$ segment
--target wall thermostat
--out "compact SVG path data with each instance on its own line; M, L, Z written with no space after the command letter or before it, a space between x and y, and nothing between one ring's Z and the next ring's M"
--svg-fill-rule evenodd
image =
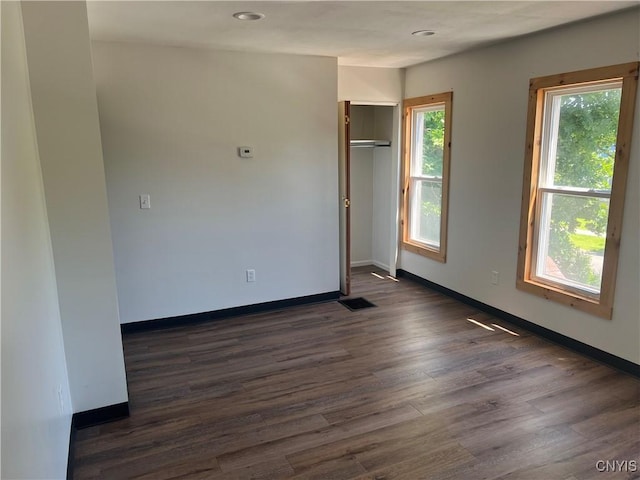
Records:
M253 156L253 151L252 147L246 146L242 146L238 148L238 153L240 157L245 158L252 158Z

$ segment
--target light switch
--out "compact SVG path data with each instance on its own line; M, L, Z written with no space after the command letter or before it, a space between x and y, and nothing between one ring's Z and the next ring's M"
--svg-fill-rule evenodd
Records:
M246 272L246 281L249 282L256 282L256 273L255 269L247 269Z
M151 208L150 203L150 195L148 194L143 194L139 196L140 208L141 209L149 209Z

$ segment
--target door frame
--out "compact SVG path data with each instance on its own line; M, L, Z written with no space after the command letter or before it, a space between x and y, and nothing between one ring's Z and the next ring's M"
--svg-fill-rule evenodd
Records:
M347 296L351 294L351 266L350 201L350 102L348 100L338 102L338 190L339 202L338 206L339 210L339 290L342 295Z
M380 106L393 107L393 123L391 143L392 155L392 163L390 183L390 193L389 200L391 207L389 221L391 226L390 231L388 259L389 273L390 277L395 277L397 272L397 266L399 251L399 228L401 197L400 192L401 158L401 141L402 115L401 102L385 101L365 101L347 100L350 106ZM344 278L343 268L341 266L340 273L340 286L344 285L348 279ZM350 258L350 253L351 247L349 238L346 247L346 258ZM340 226L340 239L346 232L343 231L343 226L341 221ZM347 266L349 285L351 267L349 263ZM342 130L344 126L341 121L338 129ZM342 198L340 200L340 208L343 208ZM343 254L341 251L341 259Z

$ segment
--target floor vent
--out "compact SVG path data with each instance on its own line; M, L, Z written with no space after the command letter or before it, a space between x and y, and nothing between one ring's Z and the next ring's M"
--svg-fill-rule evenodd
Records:
M354 298L341 300L337 301L347 308L352 311L360 310L365 308L376 307L376 305L361 297Z

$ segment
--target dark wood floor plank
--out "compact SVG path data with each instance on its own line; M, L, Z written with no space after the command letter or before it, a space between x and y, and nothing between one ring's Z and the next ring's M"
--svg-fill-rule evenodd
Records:
M594 464L599 460L636 460L640 468L640 382L410 281L393 282L379 269L364 267L353 270L353 296L364 296L377 307L352 312L335 301L155 331L128 333L123 338L129 388L130 418L78 431L75 446L75 479L86 479L351 479L485 479L579 480L597 478L638 478L637 472L599 473ZM473 319L494 329L483 328L467 320ZM383 275L383 280L371 275L371 270Z
M354 478L366 472L365 468L352 456L345 455L337 459L321 463L317 463L300 473L291 477L297 480L336 480Z
M185 458L180 462L174 464L168 467L164 466L157 468L153 468L144 474L133 477L136 480L184 480L207 479L220 474L220 470L215 457L203 458Z
M267 461L254 464L235 470L225 472L221 477L227 480L270 480L282 478L291 478L294 473L292 468L284 457L271 459Z
M386 411L344 422L336 426L334 425L271 442L265 443L254 447L220 455L218 459L222 470L230 470L256 463L256 459L277 457L281 455L289 455L299 451L313 448L349 437L371 432L389 425L406 422L422 415L410 405L405 405Z

